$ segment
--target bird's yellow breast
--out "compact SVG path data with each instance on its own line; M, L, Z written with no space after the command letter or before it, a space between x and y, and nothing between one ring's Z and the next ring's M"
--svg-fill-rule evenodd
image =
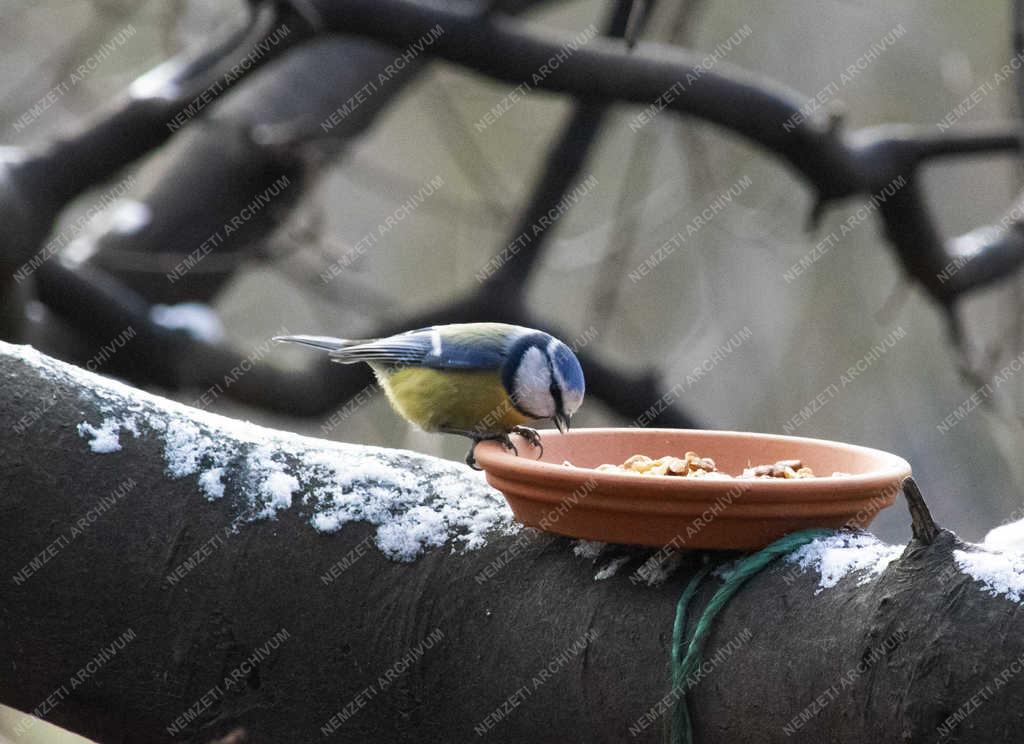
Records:
M435 431L443 429L484 432L504 431L530 420L515 408L501 381L498 371L441 370L421 367L407 367L392 372L375 365L374 370L393 407L403 417L425 431Z

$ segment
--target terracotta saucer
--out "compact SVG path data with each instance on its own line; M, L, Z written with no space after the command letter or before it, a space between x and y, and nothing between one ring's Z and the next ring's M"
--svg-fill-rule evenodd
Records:
M895 455L874 449L832 441L744 432L668 429L606 428L575 430L566 434L543 430L544 456L536 460L539 451L519 436L512 437L519 451L518 457L495 442L481 442L475 453L489 483L505 495L517 520L526 525L567 536L616 543L708 549L759 549L790 532L813 527L867 526L879 510L893 504L903 480L911 474L910 463ZM822 477L794 480L716 480L595 471L591 469L603 463L620 464L633 454L682 456L687 450L715 460L719 470L736 476L747 466L797 458Z

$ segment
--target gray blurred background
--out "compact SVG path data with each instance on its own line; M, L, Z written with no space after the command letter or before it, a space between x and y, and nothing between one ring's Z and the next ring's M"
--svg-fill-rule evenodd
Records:
M609 120L581 175L599 182L560 222L528 299L536 313L588 337L603 357L634 369L663 364L667 392L739 330L749 328L751 336L683 392L682 404L707 427L779 432L817 395L835 384L840 391L792 433L848 441L894 451L909 460L939 522L973 541L1021 507L1024 465L1020 456L1024 374L1001 385L992 410L976 410L944 434L937 427L975 388L960 377L941 316L923 292L906 282L873 217L862 222L800 276L787 283L783 273L857 210L857 202L833 208L814 232L805 232L811 194L777 159L707 124L665 113L635 132L628 125L639 109L622 106ZM445 185L346 271L339 293L359 298L345 303L325 298L314 263L297 267L288 257L247 263L215 308L232 343L244 353L280 330L358 337L379 320L426 309L469 287L512 227L568 102L534 91L482 132L473 126L510 88L436 62L322 178L274 241L296 241L318 225L317 245L308 247L325 269L435 175ZM809 96L834 84L851 128L887 122L936 123L1011 58L1009 10L1001 3L778 2L756 7L732 0L664 4L645 36L710 51L746 24L752 32L726 55L726 62L767 75ZM153 66L239 16L239 4L207 0L68 2L7 0L0 8L0 143L19 145L41 142L72 125ZM994 221L1018 192L1017 165L1008 158L969 161L930 170L928 184L945 232L960 232ZM1016 277L968 302L970 338L979 356L992 354L997 368L1024 351L1021 320L1023 282ZM335 439L408 448L461 460L464 441L414 432L377 396L327 435ZM748 176L751 185L641 282L627 275L727 188ZM21 132L13 123L83 59L129 24L136 33ZM536 23L577 33L604 15L605 3L555 3L529 16ZM272 416L218 399L212 410L318 436L323 421ZM1013 80L988 93L960 122L1015 116ZM840 77L868 48L900 24L906 32L847 83ZM880 516L874 529L888 540L908 539L908 514L899 505ZM841 375L896 329L904 336L846 386ZM576 426L626 425L590 399L576 419ZM270 362L301 367L311 360L301 350L274 348ZM679 29L670 20L681 10L689 11ZM175 396L190 403L201 390Z

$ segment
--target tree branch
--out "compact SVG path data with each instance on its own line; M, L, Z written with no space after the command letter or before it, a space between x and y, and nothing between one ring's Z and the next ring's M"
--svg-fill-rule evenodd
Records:
M77 128L29 151L14 166L16 179L32 194L45 194L48 201L60 207L89 187L110 178L122 168L167 140L176 130L173 120L201 94L215 99L235 86L249 74L298 43L310 37L310 30L303 20L284 5L261 3L253 8L246 26L229 34L209 49L198 52L187 52L162 64L137 80L122 96Z
M802 114L803 97L773 81L720 62L711 71L700 67L702 55L675 47L643 42L629 50L623 42L597 38L566 56L568 38L531 28L521 21L499 16L481 18L472 11L408 0L344 0L328 3L321 1L325 24L401 45L409 43L437 23L447 31L430 53L514 84L529 81L537 87L586 99L658 105L714 123L754 142L783 160L809 183L821 205L844 197L872 195L902 176L913 181L920 166L933 158L1019 151L1022 140L1017 122L942 130L903 126L874 127L847 133L839 125ZM909 272L941 304L993 282L1024 262L1024 230L1010 230L998 241L977 243L970 269L945 283L935 279L957 257L958 238L947 240L939 235L929 208L919 193L899 199L899 205L880 211L888 236ZM532 75L542 67L550 72L537 81ZM557 68L547 64L557 58Z
M518 246L515 260L507 261L486 280L484 291L498 293L503 303L522 303L524 289L550 235L554 221L543 218L554 209L577 180L590 149L596 140L609 108L608 104L585 101L578 101L559 135L547 154L544 166L536 179L531 197L502 248L511 245ZM622 38L635 7L632 0L615 0L606 23L606 35L613 38ZM644 20L636 19L638 31Z
M387 742L516 741L657 742L671 706L667 665L675 605L686 582L706 561L728 570L729 555L674 552L671 571L650 587L652 551L609 545L595 560L575 556L571 540L531 531L508 535L508 508L463 467L406 452L321 442L194 412L24 349L0 344L0 418L23 425L0 428L0 471L8 475L0 499L0 607L0 695L6 702L100 741L207 741L243 726L253 742L334 740ZM696 740L706 744L743 741L884 741L896 730L907 741L932 740L945 726L967 741L1005 741L1024 723L1020 707L972 698L997 678L999 700L1024 696L1024 676L1002 673L1024 653L1024 616L1014 598L988 590L957 563L977 551L946 532L905 552L860 536L857 548L840 536L813 545L800 564L782 558L749 581L713 625L701 677L687 691ZM690 616L699 617L717 582L712 578L695 599ZM225 492L204 499L213 467ZM1011 567L1018 558L987 553L976 556ZM877 569L837 571L835 566L879 563ZM353 509L364 509L356 521L338 524ZM832 566L822 575L815 553ZM388 560L397 551L414 562Z

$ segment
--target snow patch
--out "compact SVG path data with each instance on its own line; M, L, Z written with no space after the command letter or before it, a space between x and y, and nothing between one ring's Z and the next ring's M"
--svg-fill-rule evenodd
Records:
M674 551L660 559L656 553L646 560L636 571L636 576L648 586L659 586L667 581L674 572L679 568L683 561L683 553L679 551Z
M1013 552L1024 553L1024 520L1021 520L995 527L986 534L982 544L986 549L1004 552Z
M787 555L784 560L805 570L813 568L819 572L820 578L817 593L824 589L836 586L841 579L853 573L862 573L858 585L863 585L881 574L890 563L902 554L904 546L885 544L869 533L842 533L818 538Z
M573 551L576 556L586 559L595 560L607 544L599 541L581 540L576 541L573 547Z
M994 596L1002 595L1014 602L1020 602L1024 596L1024 557L1014 552L1008 553L955 550L953 556L956 564L960 571L982 583L987 591Z
M218 456L213 439L203 434L197 424L185 419L171 419L164 424L165 460L169 474L178 479L199 471L200 460L205 456L220 465L224 464L226 457ZM224 467L215 468L222 472Z
M97 427L85 422L78 423L77 429L80 436L93 438L89 441L90 449L96 453L111 453L121 450L121 445L119 439L121 425L119 421L107 418Z
M727 581L733 574L739 565L739 559L734 560L729 560L714 567L711 572L711 576L723 582Z
M223 498L225 491L225 486L222 480L224 469L223 467L213 467L201 473L198 480L201 491L203 492L207 499L212 500Z
M278 509L285 509L291 506L293 493L301 488L298 479L294 476L287 473L282 469L271 469L261 478L260 491L265 500L264 508L257 516L265 518L275 516Z
M198 491L207 499L227 499L234 509L236 523L272 518L284 509L300 509L314 529L324 532L335 532L351 521L365 521L377 526L376 544L387 557L405 562L444 544L467 550L483 547L489 535L515 533L520 529L503 497L487 485L482 475L461 464L406 451L320 440L264 427L186 406L48 357L27 346L14 346L0 341L0 354L13 356L36 369L40 376L55 383L82 387L82 398L99 407L102 423L82 421L77 429L95 453L113 452L120 448L119 429L162 441L165 470L170 478L196 477Z
M612 560L598 571L594 576L594 580L604 580L615 575L621 566L628 562L630 556L624 556Z

